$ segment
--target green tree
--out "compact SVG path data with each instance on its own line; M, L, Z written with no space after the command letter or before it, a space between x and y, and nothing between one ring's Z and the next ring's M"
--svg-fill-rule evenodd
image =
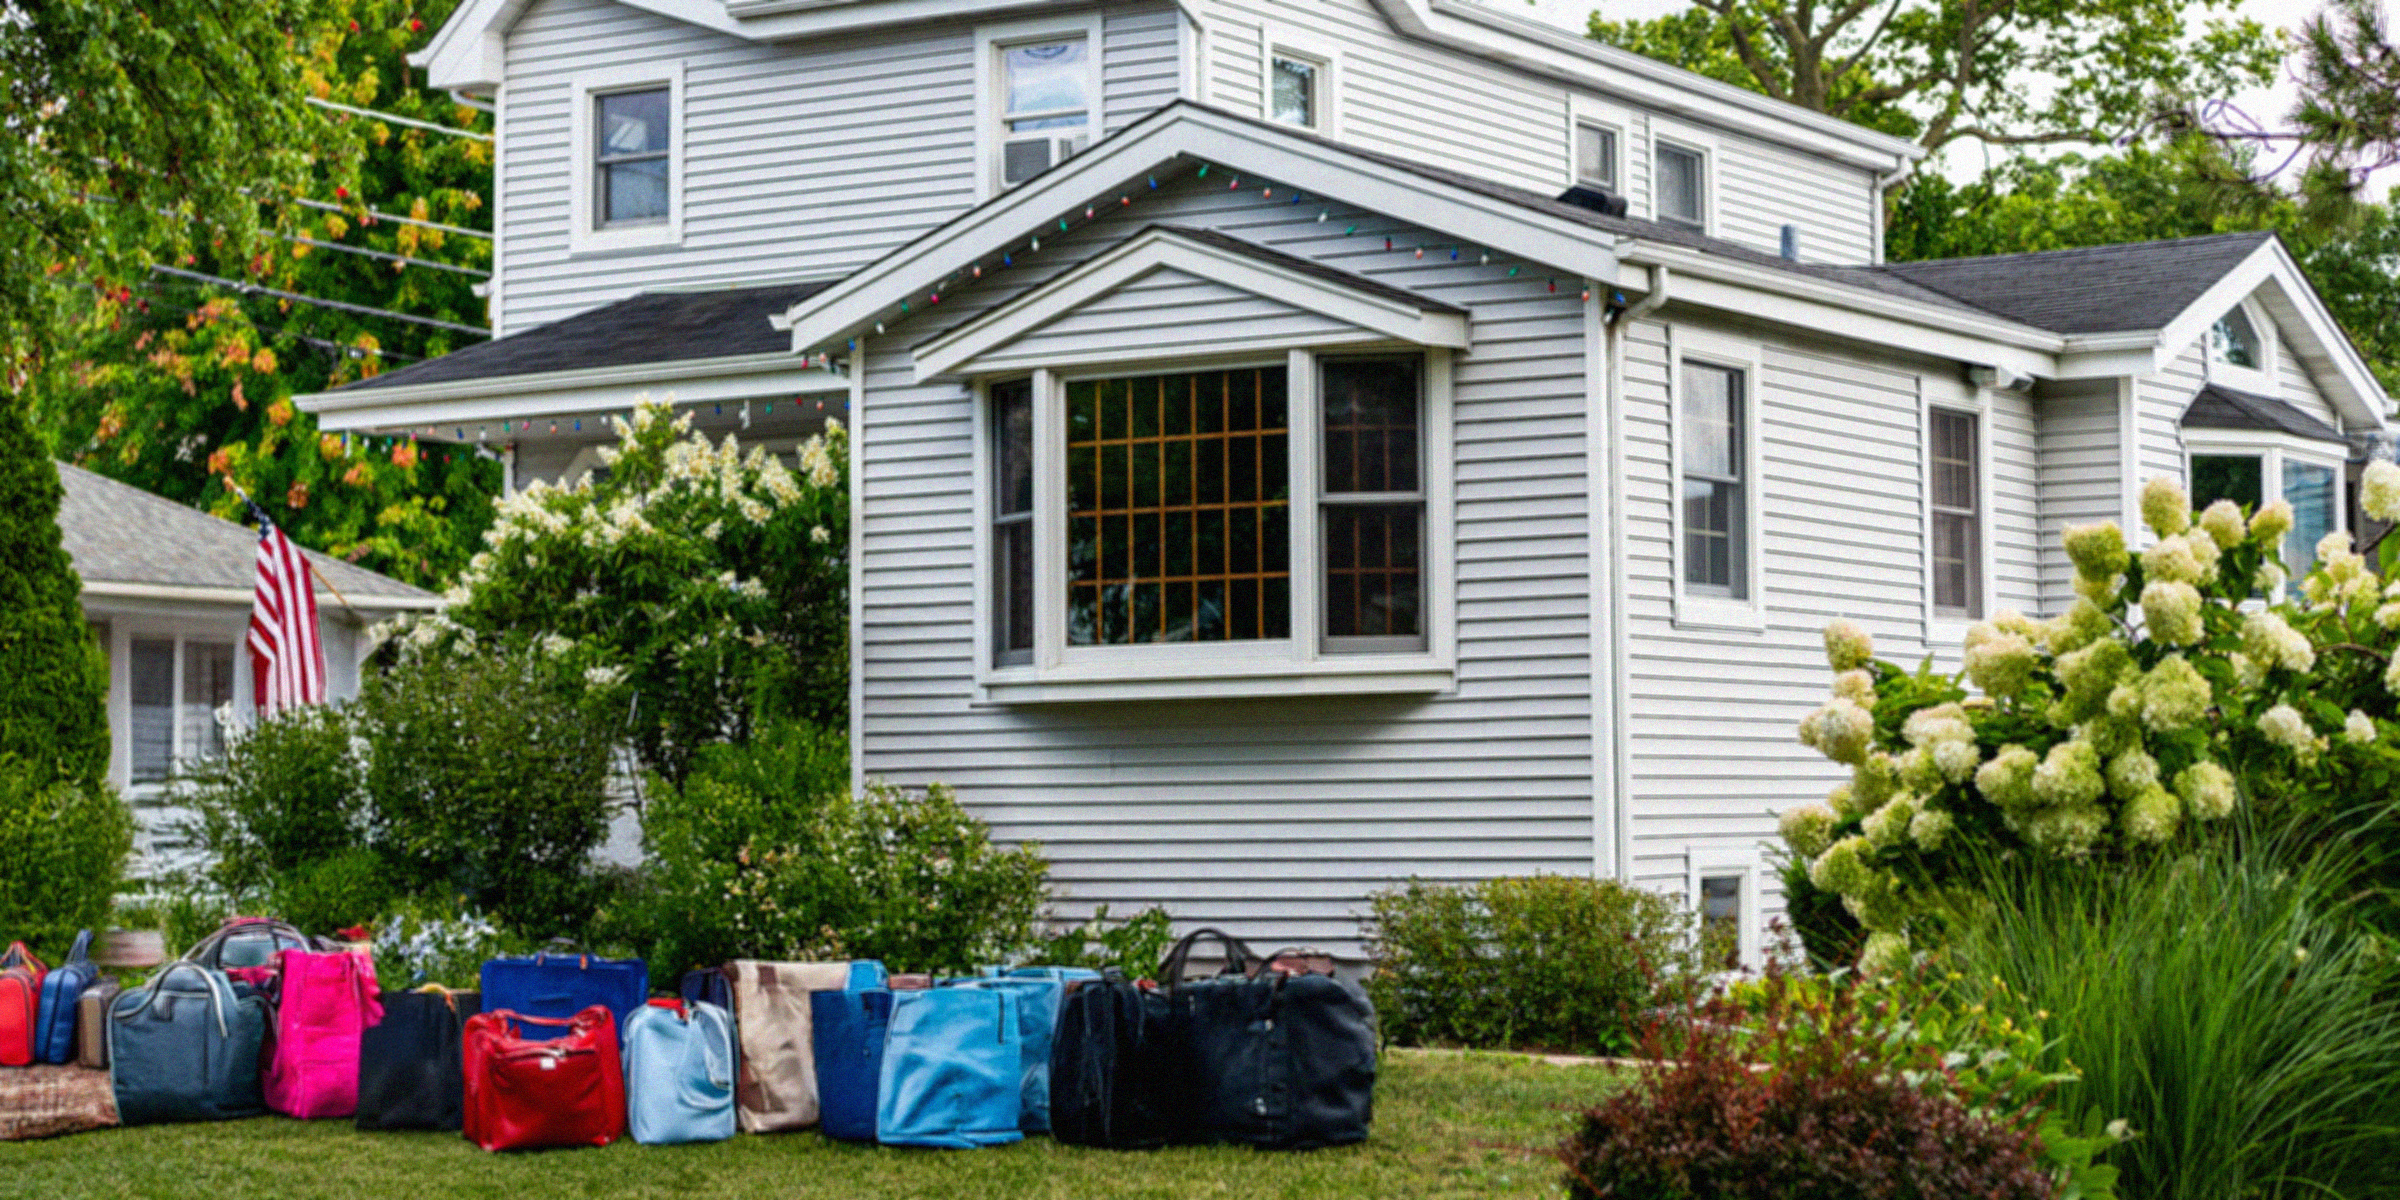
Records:
M110 749L105 709L106 673L101 654L88 630L79 603L81 584L63 548L57 519L63 492L56 470L26 428L18 403L0 400L0 760L16 759L40 786L57 779L79 786L97 786L105 773Z
M2355 214L2350 207L2373 173L2400 164L2400 52L2391 39L2381 6L2373 0L2328 0L2324 9L2305 26L2299 58L2300 100L2289 118L2309 163L2301 187L2318 219L2340 224Z
M2181 0L1769 0L1695 0L1690 10L1656 19L1613 21L1593 13L1589 35L1807 108L1915 140L1932 150L1966 138L2003 146L2110 142L2148 125L2164 102L2195 95L2220 95L2270 81L2281 51L2256 21L2215 19L2193 32ZM2202 10L2231 9L2237 0L2200 0Z
M28 380L37 423L56 453L125 482L238 520L243 508L229 481L266 504L299 541L411 582L439 585L463 567L489 520L499 465L472 451L393 438L325 436L291 401L295 393L316 392L482 340L483 304L472 289L491 261L486 202L491 162L489 143L384 120L311 108L329 147L298 193L277 198L278 222L262 249L193 248L174 261L175 274L151 273L128 287L76 291L63 309L57 346ZM418 9L400 0L322 0L316 23L291 40L294 93L471 132L489 128L488 116L411 84L403 56L426 41L450 0ZM196 274L438 322L427 324L209 284Z

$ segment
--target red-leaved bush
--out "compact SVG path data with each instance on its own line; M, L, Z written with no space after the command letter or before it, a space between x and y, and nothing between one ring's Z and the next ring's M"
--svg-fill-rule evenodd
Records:
M2049 1200L2056 1190L2036 1164L2041 1145L2028 1129L1976 1115L1958 1098L1938 1060L1914 1070L1897 1066L1846 1000L1799 1018L1784 1010L1758 1014L1714 1004L1652 1030L1645 1040L1655 1065L1635 1085L1586 1112L1580 1130L1560 1148L1571 1197L1580 1200Z

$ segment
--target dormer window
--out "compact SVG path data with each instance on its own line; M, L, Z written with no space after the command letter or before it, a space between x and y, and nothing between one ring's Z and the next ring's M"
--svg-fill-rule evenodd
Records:
M2265 358L2259 333L2244 308L2238 305L2223 316L2212 326L2208 340L2210 358L2214 364L2254 370L2264 370Z
M1655 206L1657 219L1663 223L1703 233L1706 227L1706 160L1704 154L1697 150L1661 142L1655 148Z
M1280 51L1271 56L1271 117L1278 123L1314 130L1322 127L1325 64L1310 58Z
M1593 123L1579 123L1576 128L1576 153L1575 170L1577 183L1614 193L1621 191L1618 181L1618 142L1616 129Z
M595 95L594 135L595 228L661 223L670 216L671 95L667 86Z
M1000 47L1002 114L1001 182L1005 187L1024 182L1087 147L1090 143L1092 78L1089 37L1074 35Z

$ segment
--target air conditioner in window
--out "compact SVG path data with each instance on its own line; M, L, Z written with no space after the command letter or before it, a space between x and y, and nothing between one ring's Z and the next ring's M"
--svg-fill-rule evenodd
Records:
M1054 164L1070 158L1088 146L1088 135L1080 133L1068 136L1045 135L1011 140L1005 144L1003 152L1004 183L1013 185L1034 177Z

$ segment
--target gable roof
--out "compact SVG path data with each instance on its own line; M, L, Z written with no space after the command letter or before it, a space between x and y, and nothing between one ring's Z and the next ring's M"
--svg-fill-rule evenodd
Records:
M1207 245L1232 254L1358 292L1373 295L1424 310L1467 316L1467 308L1374 279L1207 228L1159 224L1137 231L1135 238L1155 231Z
M2341 431L2281 400L2233 389L2212 383L2198 391L2180 419L2184 428L2208 428L2283 433L2307 439L2346 445L2347 441Z
M448 354L333 389L342 394L418 385L632 365L741 357L790 352L790 342L771 328L767 318L832 285L830 280L711 290L646 292L525 331L456 350Z
M247 602L255 586L258 534L245 527L61 461L56 466L64 491L59 518L63 543L88 593L128 594L131 589L171 589L220 595L194 595L193 599ZM363 609L430 609L440 603L435 594L311 550L302 551L321 578L315 582L322 606L339 606L326 584Z
M1884 265L1874 269L1879 274L1904 280L2009 319L2063 334L2090 334L2165 328L2275 235L2270 232L2246 232L2108 246Z

